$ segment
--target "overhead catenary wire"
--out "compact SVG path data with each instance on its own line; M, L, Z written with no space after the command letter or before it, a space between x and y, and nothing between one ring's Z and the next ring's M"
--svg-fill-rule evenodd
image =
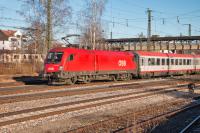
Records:
M122 26L125 27L132 29L141 29L142 31L147 30L146 25L144 27L140 26L138 26L138 22L146 22L147 20L147 18L143 17L139 18L141 17L134 18L133 16L126 16L125 14L129 14L138 13L144 14L147 7L143 6L144 5L139 4L139 1L137 2L129 0L124 0L127 2L123 2L124 4L133 5L135 6L133 7L139 8L143 10L143 12L136 11L135 8L131 9L122 9L117 7L113 7L113 4L112 7L112 11L111 15L106 13L104 13L102 17L102 21L104 21L108 23L110 25L109 28L114 31L114 29L116 29ZM154 20L151 21L154 23L155 23L155 29L152 30L156 32L154 33L161 33L170 35L173 33L168 33L161 28L160 29L161 26L166 27L166 25L168 25L174 28L174 25L175 24L179 25L179 27L175 27L180 29L183 20L186 21L192 19L199 19L200 17L200 16L193 14L200 12L200 9L195 9L195 10L182 13L176 14L172 12L161 11L156 9L153 9L152 11L154 15ZM5 17L4 18L0 18L0 20L18 21L22 21L23 23L23 20ZM9 8L7 7L2 6L3 9L9 10ZM196 24L191 23L194 28L195 27L197 28L199 27L194 25ZM18 26L11 26L9 27L19 28ZM123 14L125 15L116 15L117 11L119 14ZM85 7L82 5L78 3L80 2L75 2L83 7ZM17 12L17 10L12 9L12 11ZM72 23L68 25L77 25L77 22L76 24L72 24ZM77 28L79 26L74 26L74 28ZM78 15L75 13L71 14L74 15ZM186 23L190 23L190 22L183 22ZM174 24L173 25L172 22L173 21ZM6 25L4 25L5 28ZM7 26L8 28L9 26L9 25Z

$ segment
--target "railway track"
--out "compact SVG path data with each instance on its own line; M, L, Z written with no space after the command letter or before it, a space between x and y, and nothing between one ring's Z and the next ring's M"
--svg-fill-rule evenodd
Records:
M182 133L195 133L196 131L196 133L200 132L200 115L198 116L191 122L181 131L179 132Z
M0 88L11 87L21 86L25 84L21 82L3 82L1 83L0 84Z
M107 86L109 85L116 84L120 84L120 82L118 83L100 82L98 83L94 82L96 83L84 84L79 84L68 86L70 85L66 86L67 85L61 86L55 86L39 85L40 86L36 85L16 85L16 86L12 84L11 85L11 86L0 87L0 95L4 95L15 94L21 93L38 92L48 90L53 90L67 88L74 88L78 87L82 88L90 86L94 86L94 85L98 86L107 85ZM158 82L160 81L146 80L148 81L144 81L140 83L147 83L152 81L153 82ZM137 81L130 81L130 83L134 83L137 84ZM121 82L122 85L125 82ZM2 85L4 84L6 83L2 83Z
M156 83L156 82L162 84L163 80L146 80L142 81L137 81L121 82L116 83L104 82L98 82L87 84L78 84L70 86L52 86L42 85L38 86L34 85L28 85L16 86L8 87L10 86L2 87L0 89L0 95L19 94L17 93L27 93L32 92L30 93L37 92L52 90L59 90L65 88L65 89L78 88L76 87L82 88L90 86L104 86L108 87L109 86L113 86L115 85L119 87L120 84L124 86L126 83L128 87L128 83L129 84L133 85L134 84L139 86L140 84L142 87L143 83L145 84L149 84L149 86L150 86ZM167 81L168 83L171 81Z
M57 90L65 88L70 88L79 87L84 86L82 87L96 85L98 86L99 84L100 86L105 84L106 85L110 85L115 84L117 83L103 82L98 82L87 84L78 84L70 86L48 86L43 84L33 83L36 81L32 81L34 82L28 85L23 84L25 83L19 82L14 82L4 83L0 83L0 95L18 94L24 93L28 93L39 92L51 90ZM145 84L149 82L149 86L153 85L156 81L158 85L159 84L164 84L168 83L169 84L175 84L179 82L186 82L184 81L177 81L173 79L163 79L167 82L163 82L163 80L158 79L155 79L151 80L144 80L142 81L138 80L130 81L127 83L135 82L136 85L138 81L138 87L139 85L142 86L144 82ZM119 82L123 84L125 82ZM41 82L40 80L39 82ZM151 82L152 80L152 84Z
M143 98L160 94L164 94L176 91L183 88L178 87L176 88L172 88L172 85L171 87L163 88L151 89L147 91L141 91L136 93L136 92L129 93L104 97L90 99L73 102L53 105L35 108L34 108L23 110L12 112L11 112L0 114L0 127L8 125L22 122L31 120L35 120L37 119L55 115L60 115L58 114L66 113L74 111L82 110L90 108L93 108L105 105L123 102L131 100L134 100ZM35 112L40 112L35 115L31 115ZM13 116L19 116L14 119L13 120ZM56 111L51 111L54 110Z
M114 133L136 132L153 132L153 127L157 125L168 118L178 113L195 108L200 107L200 103L194 103L188 106L181 106L182 102L185 102L180 100L176 100L178 101L173 101L167 104L162 105L158 106L153 106L152 110L152 106L145 109L140 110L133 113L122 115L118 117L109 118L108 120L102 121L86 126L75 129L69 131L69 133L92 132L103 132L110 131ZM190 131L198 131L200 130L196 128L199 128L200 116L199 116L193 120L188 126L183 129L180 133L187 133ZM173 109L167 109L170 105Z
M93 86L89 86L83 87L71 88L71 90L68 90L68 88L64 89L53 90L49 91L49 90L45 92L45 91L38 92L25 94L18 94L4 95L0 95L0 104L10 103L14 102L27 101L40 99L44 99L51 98L68 96L79 95L96 93L101 92L108 92L127 89L135 89L135 90L139 87L141 88L139 91L131 93L134 94L144 93L146 90L149 91L159 91L166 88L179 87L179 88L187 86L187 84L173 85L164 85L169 83L167 82L163 83L157 83L153 82L142 84L143 85L133 82L135 83L126 83L110 85ZM162 85L163 87L157 89L153 89L157 87L156 86L163 84ZM147 90L149 88L153 88L149 90ZM0 93L2 93L1 91L0 89ZM9 89L8 92L10 91ZM171 82L170 80L169 82ZM5 91L4 89L3 91ZM142 91L140 91L141 89ZM150 86L152 87L149 87ZM142 89L143 87L143 90Z

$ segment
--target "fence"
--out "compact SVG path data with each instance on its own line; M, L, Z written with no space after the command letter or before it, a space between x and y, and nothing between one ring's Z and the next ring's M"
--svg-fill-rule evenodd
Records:
M0 63L0 75L13 74L29 74L38 73L42 71L43 67L43 63L41 62L37 62L33 63Z

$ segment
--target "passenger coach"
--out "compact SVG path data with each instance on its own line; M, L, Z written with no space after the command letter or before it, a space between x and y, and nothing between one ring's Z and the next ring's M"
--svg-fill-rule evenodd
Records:
M138 51L134 53L137 58L138 70L138 74L141 78L142 77L159 76L166 75L188 74L200 71L200 56L198 55L180 54L165 53L151 52L142 51Z

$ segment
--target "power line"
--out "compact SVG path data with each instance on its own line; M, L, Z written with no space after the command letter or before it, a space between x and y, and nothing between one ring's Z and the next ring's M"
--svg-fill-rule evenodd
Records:
M16 29L29 30L38 30L36 29L27 27L15 26L4 25L0 24L0 27L3 27Z
M25 22L25 20L19 19L10 18L6 17L0 17L0 19L5 20L18 21Z

